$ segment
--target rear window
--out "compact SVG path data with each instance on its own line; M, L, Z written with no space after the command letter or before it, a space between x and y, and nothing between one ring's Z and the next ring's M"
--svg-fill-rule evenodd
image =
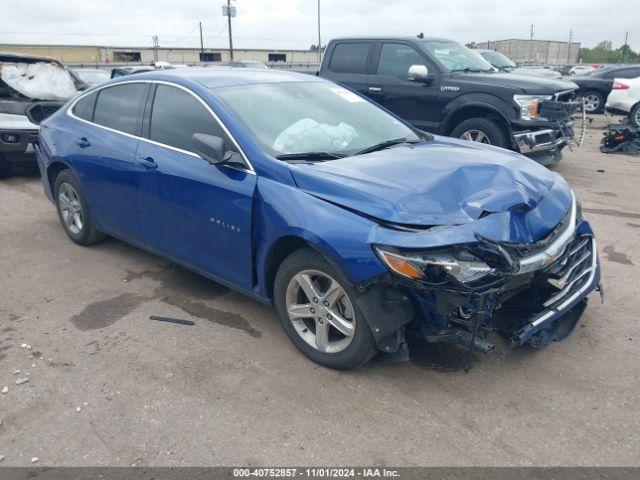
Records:
M337 73L349 73L364 74L366 69L366 62L370 44L368 43L342 43L335 46L333 51L330 64L330 70Z
M78 117L85 120L89 121L93 121L94 108L97 96L97 92L86 96L80 99L75 105L72 110L73 114Z
M100 90L95 107L94 118L94 123L123 132L135 135L139 135L140 125L143 111L148 89L148 85L143 83L135 83L110 87Z

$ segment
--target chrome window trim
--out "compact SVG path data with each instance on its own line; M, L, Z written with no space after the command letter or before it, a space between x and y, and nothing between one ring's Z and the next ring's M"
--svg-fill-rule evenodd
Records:
M111 132L116 133L132 138L198 158L203 158L196 153L159 142L143 137L135 135L108 127L80 118L73 113L73 109L77 103L83 98L104 89L129 84L158 84L171 86L182 90L190 94L201 103L230 139L238 150L247 166L247 168L238 168L237 166L228 164L221 165L256 175L256 172L248 158L234 137L225 125L207 103L197 94L188 88L172 82L161 80L149 80L141 79L139 80L129 80L101 86L84 93L72 101L66 111L67 115L79 121Z

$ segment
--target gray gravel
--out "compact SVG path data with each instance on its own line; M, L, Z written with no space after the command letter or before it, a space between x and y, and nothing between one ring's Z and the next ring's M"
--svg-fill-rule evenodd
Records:
M414 347L410 363L386 364L376 361L352 372L336 372L314 365L295 350L281 330L271 309L117 240L109 240L90 248L77 247L66 238L51 204L44 198L38 178L23 174L0 184L0 386L8 390L0 399L0 450L3 466L50 465L372 465L637 465L640 458L640 329L637 321L640 269L640 157L599 154L597 147L601 131L591 128L585 147L567 154L557 170L571 182L597 232L607 298L603 306L594 295L581 324L569 339L538 352L524 347L503 358L498 355L476 356L470 375L462 373L462 355L450 347ZM148 321L151 314L195 320L195 327ZM13 372L19 369L29 381L18 386Z

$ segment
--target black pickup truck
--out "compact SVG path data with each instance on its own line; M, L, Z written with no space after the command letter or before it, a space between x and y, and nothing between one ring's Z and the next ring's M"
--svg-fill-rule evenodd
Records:
M574 96L578 85L565 81L495 72L494 68L477 54L455 41L419 36L403 38L353 38L335 39L329 42L319 73L321 77L333 80L365 95L411 123L419 129L438 134L487 143L521 152L545 165L557 163L561 158L561 151L573 137L573 114L581 109L582 103Z

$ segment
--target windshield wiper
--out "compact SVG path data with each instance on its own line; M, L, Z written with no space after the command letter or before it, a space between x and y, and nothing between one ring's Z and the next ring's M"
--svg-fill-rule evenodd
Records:
M277 155L275 158L282 160L332 160L342 158L345 156L340 154L325 152L300 152L298 153L290 153Z
M374 152L388 148L392 146L404 143L420 143L418 142L408 141L406 137L398 138L397 139L387 140L371 146L363 149L353 154L357 155Z

